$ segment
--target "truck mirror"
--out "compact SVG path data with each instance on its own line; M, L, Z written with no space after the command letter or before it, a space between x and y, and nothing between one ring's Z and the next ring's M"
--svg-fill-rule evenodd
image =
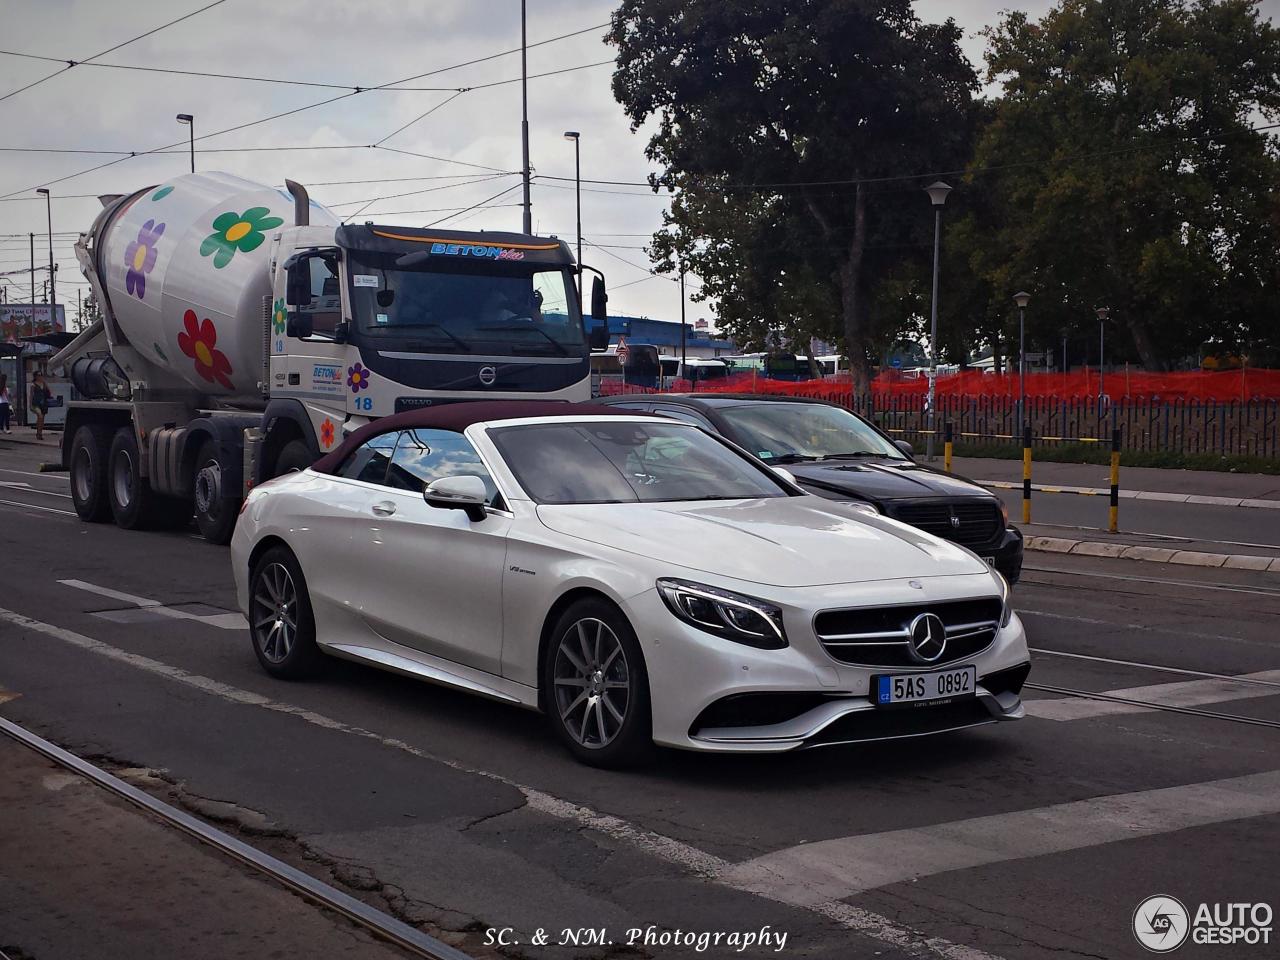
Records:
M287 269L286 290L286 304L290 306L309 306L312 300L311 289L310 264L310 258L302 257L289 264Z
M589 349L593 351L602 351L607 350L609 342L609 332L606 324L602 324L591 329L588 335Z
M295 312L290 314L287 321L286 330L289 337L302 338L313 336L313 319L311 315Z
M608 299L605 287L604 281L600 276L593 277L591 296L591 308L590 315L595 318L607 322L607 303Z

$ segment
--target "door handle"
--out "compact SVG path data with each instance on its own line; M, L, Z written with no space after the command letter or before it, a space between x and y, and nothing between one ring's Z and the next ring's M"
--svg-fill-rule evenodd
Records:
M372 505L372 511L375 515L382 516L388 516L393 515L396 511L396 505L390 501L383 501Z

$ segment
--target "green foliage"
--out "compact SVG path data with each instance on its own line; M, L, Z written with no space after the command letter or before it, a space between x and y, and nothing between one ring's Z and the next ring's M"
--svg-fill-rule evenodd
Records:
M805 342L810 335L841 342L851 359L857 386L864 391L872 360L919 320L932 242L932 217L920 183L874 183L878 178L962 166L969 153L975 115L976 75L959 51L956 24L924 25L905 0L622 0L608 38L620 50L612 87L635 127L657 121L645 152L665 170L654 182L676 192L664 229L655 236L652 251L663 271L675 271L681 261L704 282L703 296L717 301L721 325L747 346L764 346L770 329Z
M988 31L987 80L1001 83L1003 94L979 140L963 193L983 196L948 237L983 283L967 293L971 312L997 316L1006 332L1017 322L1008 296L1021 287L1034 294L1027 314L1030 346L1054 346L1066 329L1096 329L1092 308L1106 304L1144 367L1159 370L1209 339L1246 352L1276 340L1280 319L1280 166L1274 139L1249 127L1280 115L1280 33L1259 16L1255 0L1062 0L1037 23L1013 11Z

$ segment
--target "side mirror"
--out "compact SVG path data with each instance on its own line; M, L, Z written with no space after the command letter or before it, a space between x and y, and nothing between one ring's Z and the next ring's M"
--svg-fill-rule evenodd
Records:
M913 457L914 453L914 448L910 442L903 440L897 440L893 442L899 449L909 457Z
M600 326L594 327L590 330L588 335L589 349L593 351L602 351L607 350L609 342L609 332L606 324L602 323Z
M294 312L289 314L286 325L286 332L289 337L303 338L312 336L314 329L312 315Z
M797 479L790 471L783 467L777 466L769 467L777 476L793 485L798 485Z
M291 260L287 267L286 292L286 304L290 306L308 306L312 303L310 265L310 258L306 256Z
M484 482L480 477L469 475L444 477L431 481L424 490L424 500L430 506L439 508L464 510L470 520L478 522L486 517L487 492Z
M591 316L607 323L607 305L608 299L603 279L597 276L593 278L591 294Z

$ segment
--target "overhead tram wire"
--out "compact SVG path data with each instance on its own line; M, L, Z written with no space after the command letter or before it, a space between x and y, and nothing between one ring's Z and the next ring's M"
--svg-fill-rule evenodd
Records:
M496 200L517 189L522 188L523 182L513 185L491 196L468 207L462 208L456 213L449 216L425 225L426 228L437 226L449 220L468 212L481 208L486 207Z
M370 146L379 147L390 139L442 108L472 88L461 88L445 99L434 105L424 112L374 143Z
M442 68L412 77L368 88L358 88L340 95L290 110L197 137L193 142L206 140L215 137L333 103L370 90L391 88L414 80L487 61L519 51L521 47ZM148 150L134 152L72 174L36 185L51 186L113 165L135 157L160 153L183 145L184 141L177 141L170 144ZM420 156L440 162L452 163L500 172L495 168L426 155L420 155L383 146L369 145L374 148ZM587 28L537 42L527 46L534 47L542 46L608 26L607 23ZM0 200L31 192L35 188L31 187L0 195ZM226 0L215 0L217 4Z
M150 34L146 34L84 60L74 61L69 58L62 58L1 49L0 55L69 65L46 79L71 69L71 65L217 79L224 79L282 85L346 90L353 92L381 91L400 92L450 92L459 89L455 87L406 87L401 84L467 67L520 52L519 47L483 57L436 69L413 77L378 85L366 85L303 80L158 67L135 64L109 64L90 62ZM608 27L608 22L529 44L529 49L556 42ZM193 16L207 7L187 15ZM10 96L22 91L13 91ZM160 27L150 33L165 28Z
M486 182L508 176L519 175L517 171L512 172L475 176L471 179L449 184L392 194L326 204L330 207L337 207L371 203L385 200L396 199L476 184ZM320 184L312 184L309 186L320 186Z
M87 64L99 58L193 17L225 2L225 0L215 0L207 5L129 39L91 56L78 61L69 59L65 60L66 66L55 72L1 96L0 102L4 101L68 71L78 65Z

